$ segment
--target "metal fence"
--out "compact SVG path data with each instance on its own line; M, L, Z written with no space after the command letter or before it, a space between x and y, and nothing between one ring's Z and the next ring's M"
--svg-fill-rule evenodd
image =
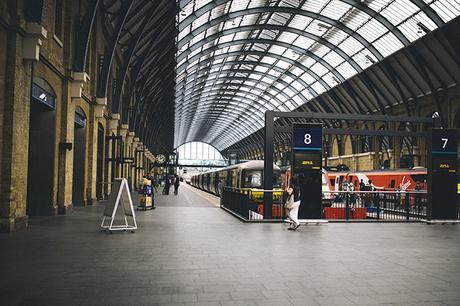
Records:
M221 197L221 206L247 221L268 220L263 218L264 212L264 206L263 201L265 193L269 193L273 196L272 213L272 218L268 221L282 221L285 217L284 205L282 203L282 190L266 190L244 189L224 187Z
M393 221L416 221L426 219L427 213L427 191L333 191L333 192L323 192L323 198L328 198L328 201L323 202L323 218L331 220L362 220Z
M350 221L357 220L380 221L418 221L426 218L427 214L427 191L332 191L330 192L323 192L323 201L322 218L332 221ZM286 214L282 200L282 190L256 190L224 187L220 206L247 221L284 221ZM268 220L263 218L264 212L264 206L263 201L265 193L269 193L273 196L272 214L272 218Z

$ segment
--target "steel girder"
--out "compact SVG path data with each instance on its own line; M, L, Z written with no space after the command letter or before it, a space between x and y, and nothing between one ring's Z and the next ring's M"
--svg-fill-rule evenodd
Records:
M301 54L306 55L314 59L331 72L338 80L342 82L346 79L331 65L322 58L318 56L306 49L300 48L284 42L279 41L275 41L267 39L240 39L238 40L234 40L230 42L226 42L213 47L207 49L193 56L177 67L177 73L182 72L185 68L186 64L192 63L197 60L203 56L225 48L230 47L237 45L242 45L250 43L255 44L257 43L271 45L277 45L289 49L291 49Z
M215 41L224 36L241 32L260 30L271 30L283 32L288 32L296 34L314 40L314 41L327 47L334 52L335 52L352 66L357 72L361 72L363 69L356 62L356 61L340 48L334 45L321 37L308 32L287 26L258 24L254 25L240 26L235 28L227 29L221 31L213 34L199 41L193 43L186 51L182 52L180 56L177 57L177 61L180 62L183 58L187 56L195 50L203 46L208 43ZM182 47L179 42L178 46L179 50Z
M73 70L79 72L84 72L87 60L87 54L92 31L94 22L96 18L96 15L100 1L101 0L89 0L88 5L88 9L80 25L76 35L75 51L73 61Z
M227 57L242 56L254 55L262 57L265 56L271 57L278 60L284 61L300 69L309 74L317 81L323 86L327 89L330 89L330 86L323 80L313 71L309 68L303 65L298 62L288 58L285 58L279 55L270 52L254 51L235 51L224 54L218 55L204 60L192 66L190 70L194 70L192 68L200 64L204 64L223 58ZM180 79L182 74L185 74L189 69L182 71L182 73L178 73L178 79ZM179 81L178 86L183 82Z
M109 45L104 55L104 59L102 68L98 78L97 87L97 98L105 98L106 96L109 77L110 71L118 42L120 36L122 32L123 27L126 20L129 12L134 3L133 1L124 0L121 5L120 11L117 20L116 24L114 28L113 33L109 41Z
M378 60L382 60L383 58L382 54L363 37L360 34L346 26L346 25L331 18L312 12L301 10L295 8L287 7L269 6L271 7L258 7L232 12L218 17L192 31L193 37L209 28L222 22L246 15L262 13L284 13L304 16L309 18L318 20L342 31L354 38L370 51L371 54ZM183 22L179 24L179 32L183 29L181 26Z

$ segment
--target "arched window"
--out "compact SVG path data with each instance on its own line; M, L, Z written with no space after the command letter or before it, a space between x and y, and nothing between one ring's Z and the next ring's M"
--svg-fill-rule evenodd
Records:
M188 142L178 147L177 150L179 157L179 164L188 164L191 162L202 161L207 160L211 161L216 160L224 160L224 159L220 152L212 146L206 143L200 142Z

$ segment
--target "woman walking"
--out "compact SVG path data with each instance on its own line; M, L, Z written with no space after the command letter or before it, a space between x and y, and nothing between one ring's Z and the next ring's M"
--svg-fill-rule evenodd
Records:
M294 175L291 179L291 183L287 190L287 192L290 197L294 197L293 202L294 202L291 209L289 211L289 217L291 221L291 226L287 229L292 230L297 230L300 225L298 218L298 214L300 203L300 189L297 176L296 178Z

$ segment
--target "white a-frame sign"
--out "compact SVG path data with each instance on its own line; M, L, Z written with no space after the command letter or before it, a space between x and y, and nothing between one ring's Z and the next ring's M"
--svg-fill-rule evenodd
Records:
M134 209L130 192L128 186L127 180L124 178L116 178L114 182L105 208L104 213L103 219L101 225L101 230L104 231L108 230L110 232L118 230L131 230L132 233L137 229L137 224ZM123 210L124 224L114 225L117 210L120 205ZM133 225L129 225L127 216L132 218ZM105 224L106 218L111 222L107 225Z

